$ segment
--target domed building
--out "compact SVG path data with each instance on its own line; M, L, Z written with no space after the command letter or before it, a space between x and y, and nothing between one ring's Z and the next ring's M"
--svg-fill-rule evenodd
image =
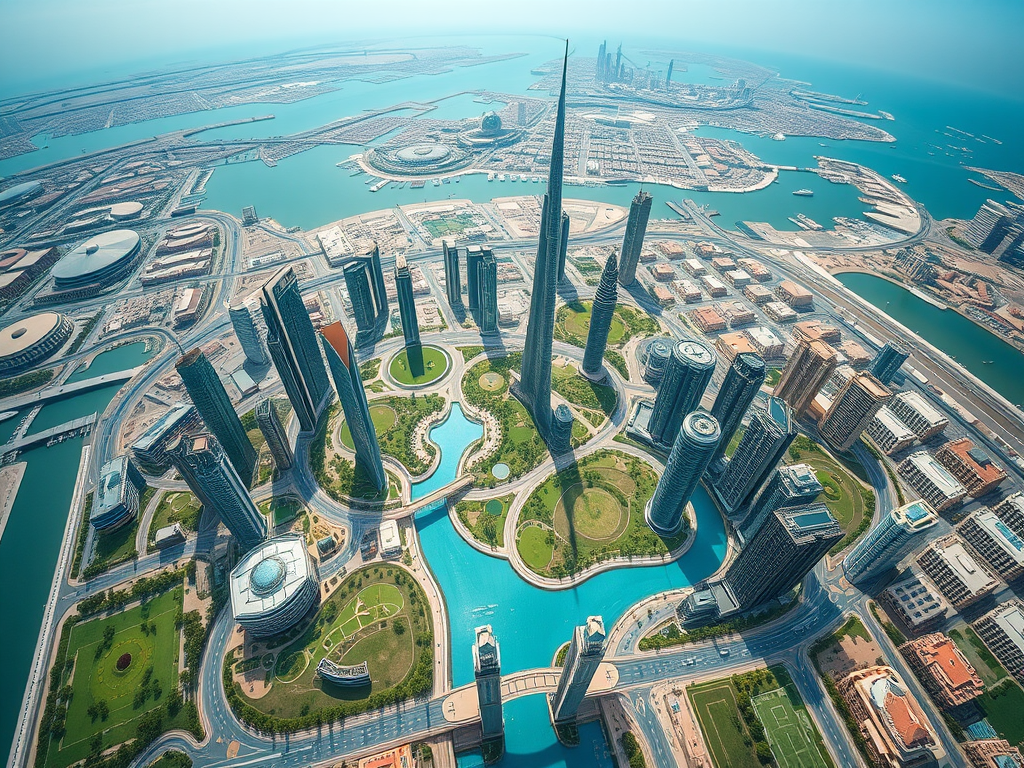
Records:
M74 325L65 315L54 312L44 312L10 324L0 332L0 376L4 376L48 359L60 349L72 335Z
M101 288L125 277L136 264L141 250L140 236L132 230L118 229L97 235L81 242L53 267L51 273L58 291L72 290L94 285Z
M268 540L244 556L232 571L230 577L230 593L232 612L236 622L249 633L257 637L278 634L294 626L319 600L320 581L316 565L308 551L303 534L289 533Z
M465 147L485 149L511 144L521 138L523 132L519 129L505 129L500 117L495 111L489 111L480 118L478 125L459 134L459 143Z
M43 190L42 184L38 181L29 181L9 187L0 191L0 209L16 206L41 194Z
M481 121L480 130L483 135L488 136L496 135L501 132L502 124L500 117L495 111L486 112Z
M384 173L394 175L431 175L451 173L468 165L471 159L471 155L458 147L449 145L438 141L422 141L418 143L401 147L386 145L369 150L365 155L368 165Z

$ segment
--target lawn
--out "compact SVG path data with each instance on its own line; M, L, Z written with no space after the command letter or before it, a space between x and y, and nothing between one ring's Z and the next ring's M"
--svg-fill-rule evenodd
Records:
M1024 710L1024 690L1013 680L1008 678L998 685L991 687L980 697L976 700L984 712L988 721L1000 736L1016 746L1024 744L1024 719L1021 715Z
M422 350L424 365L424 372L422 376L414 377L409 367L407 350L403 350L392 359L388 369L391 377L397 382L407 385L423 385L437 380L446 374L450 367L447 355L439 348L423 344Z
M487 545L500 547L504 547L504 526L507 514L514 499L514 493L506 495L485 501L461 500L456 504L455 511L459 518L477 540Z
M379 436L392 428L397 420L397 416L394 410L389 406L384 404L370 405L370 414L375 430ZM351 450L354 450L354 445L348 423L343 421L340 432L340 439L341 443Z
M436 449L428 440L424 446L431 459L426 461L413 450L412 436L418 424L425 418L442 410L445 403L444 398L436 394L421 395L396 395L370 401L370 412L382 453L399 461L415 476L427 471ZM351 434L346 423L342 421L340 428L340 440L349 450L354 450Z
M378 706L385 696L395 701L429 690L432 673L432 638L429 607L422 589L405 571L395 566L373 566L351 573L321 606L315 619L295 639L281 647L274 668L270 692L258 699L248 699L237 685L234 694L254 709L280 719L299 718L320 711L330 718ZM315 676L316 666L323 657L346 666L367 661L372 684L356 689L337 687Z
M270 518L270 524L272 528L292 521L301 513L305 511L305 506L300 498L290 495L273 497L260 503L259 510Z
M153 516L148 534L148 548L151 552L155 547L153 543L158 530L175 522L179 523L186 533L194 532L197 528L202 511L202 504L191 492L167 492L162 496Z
M750 738L741 721L734 691L729 680L720 680L688 688L687 693L707 745L717 768L760 768L760 764L749 742Z
M582 408L598 410L606 417L611 415L615 408L617 397L615 389L609 386L594 383L582 376L574 365L552 366L552 389L573 405Z
M531 493L521 512L517 546L525 562L534 570L544 576L561 577L579 572L591 565L615 557L635 557L665 554L679 546L688 534L686 527L676 536L666 539L657 536L644 522L644 509L656 486L657 476L652 467L638 458L612 450L602 450L584 458L578 463L551 476Z
M661 331L658 322L644 312L619 303L616 307L609 330L608 345L612 347L620 347L625 344L634 336L652 335ZM592 301L578 301L558 307L554 331L555 338L581 348L585 347L589 331L592 307Z
M179 642L174 620L182 605L182 588L178 587L155 597L145 604L107 618L95 619L78 624L71 630L66 658L73 661L70 684L74 692L67 710L66 733L58 749L51 746L44 765L54 768L61 768L88 757L94 739L99 733L104 749L135 737L138 718L163 704L167 694L177 687ZM105 702L108 712L107 718L91 716L95 706ZM122 672L117 669L118 660L125 654L131 654L130 662Z
M378 492L360 467L355 466L354 462L336 453L327 437L337 426L338 421L341 417L341 407L339 403L333 403L326 418L322 418L310 444L310 467L319 486L335 500L344 502L348 499L357 499L368 502L379 503L398 498L401 485L399 480L392 473L387 472L389 483L387 488Z

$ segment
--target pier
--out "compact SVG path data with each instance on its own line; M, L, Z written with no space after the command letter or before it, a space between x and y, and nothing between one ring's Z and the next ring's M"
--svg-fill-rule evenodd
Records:
M95 423L98 415L94 413L64 423L43 431L13 440L0 447L0 451L5 455L23 450L29 447L42 443L48 443L52 440L66 435L72 436L80 432L88 431Z

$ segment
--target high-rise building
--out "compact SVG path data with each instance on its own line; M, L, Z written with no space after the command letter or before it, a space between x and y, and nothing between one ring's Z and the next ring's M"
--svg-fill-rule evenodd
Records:
M670 86L671 81L674 67L674 59L670 60L667 72L665 85L665 89L668 90Z
M214 436L209 433L194 433L177 439L167 450L175 466L197 498L210 510L215 512L234 537L243 551L249 551L267 537L267 520L259 511L248 492L246 485L239 476Z
M468 296L468 310L475 320L478 314L480 303L479 280L478 271L483 258L483 248L478 245L470 245L466 251L467 292Z
M502 708L500 653L499 644L489 624L475 628L475 642L473 648L474 673L482 728L482 737L485 744L489 746L492 753L497 752L497 757L503 753L504 735L504 726Z
M764 381L766 370L765 362L760 355L750 352L743 352L735 355L710 411L720 424L722 435L714 460L723 456L729 443L741 424L744 417Z
M534 276L526 338L522 359L521 377L517 386L517 394L530 412L539 431L545 440L549 439L552 419L551 396L551 382L552 354L559 252L562 235L562 188L564 153L566 84L568 42L564 59L560 94L556 114L548 184L542 207L539 243L534 268Z
M293 465L293 454L289 444L287 433L270 398L264 397L256 403L255 416L258 427L265 439L276 467L280 471L285 471Z
M294 271L291 267L283 267L262 288L261 307L268 329L267 343L277 371L303 431L311 431L315 429L319 408L330 387L314 329L303 301Z
M626 288L635 282L636 271L643 245L652 204L652 198L650 194L641 190L632 200L621 252L618 278L621 285Z
M775 471L751 503L749 510L740 527L740 532L744 539L751 539L774 511L781 508L811 503L822 493L823 489L812 467L804 463L780 467Z
M775 509L767 518L754 537L750 539L727 570L723 578L740 609L747 610L768 600L785 594L804 578L830 549L844 537L843 530L823 503Z
M582 367L584 374L596 378L602 368L604 355L617 301L617 280L618 272L616 255L614 251L608 257L592 306L590 323Z
M890 384L903 363L908 359L909 353L905 347L894 341L888 341L882 348L871 363L870 372L884 385Z
M371 418L363 384L352 344L344 328L339 321L320 329L320 341L326 356L351 436L356 456L356 467L361 470L378 491L387 487L388 481L382 462L380 449L374 425Z
M269 362L264 340L252 314L253 307L251 301L230 305L228 312L233 329L246 358L255 365L262 366Z
M235 469L247 487L252 482L257 455L221 381L213 367L199 348L194 348L177 360L176 368L192 401L206 426L217 438Z
M699 407L703 395L712 377L717 358L712 347L705 343L694 340L683 340L675 345L652 409L648 429L653 441L666 445L673 444L685 417Z
M881 407L892 397L891 392L872 375L868 373L860 372L851 377L843 386L819 422L820 433L831 446L841 451L845 451L852 447L859 439L861 434Z
M483 255L477 271L479 300L480 303L477 320L481 334L496 333L498 329L498 315L497 264L492 249L483 249Z
M103 464L100 471L100 478L93 495L93 501L89 521L95 530L105 532L110 531L125 525L136 519L140 510L140 499L148 484L128 455L120 455Z
M443 260L447 299L451 307L462 306L462 296L460 271L458 251L457 247L448 245L447 240L442 241Z
M992 253L1002 241L1013 222L1014 217L1007 207L991 199L984 202L964 231L963 235L965 240L973 247L987 253Z
M590 616L583 625L575 627L566 655L555 693L553 694L551 707L555 724L575 721L577 712L585 697L590 684L604 656L606 636L602 616Z
M928 503L922 500L916 500L882 516L877 523L843 560L843 566L847 578L854 583L863 582L879 575L897 564L913 549L919 534L937 525L938 517Z
M562 282L565 278L565 268L570 230L570 218L567 213L563 210L561 220L561 237L559 245L558 260L558 269L557 278L558 282Z
M741 508L765 482L781 461L797 433L791 410L785 402L778 398L768 398L767 409L755 408L747 428L724 470L713 484L713 489L729 512ZM724 435L719 444L719 450L725 441Z
M837 364L836 352L827 344L819 340L800 342L787 363L773 393L791 405L797 417L803 416L822 386L832 374Z
M360 345L372 343L379 339L386 327L388 316L388 302L378 246L375 242L369 252L350 261L342 270L353 308L353 314L357 328L357 343Z
M711 459L720 439L720 428L716 419L705 411L699 410L686 415L674 443L663 474L659 480L654 494L645 511L645 517L650 527L660 535L672 535L678 532L683 522L683 514L691 496Z
M424 362L416 309L414 298L411 272L403 254L397 254L395 264L395 282L407 358L411 373L414 378L424 376Z

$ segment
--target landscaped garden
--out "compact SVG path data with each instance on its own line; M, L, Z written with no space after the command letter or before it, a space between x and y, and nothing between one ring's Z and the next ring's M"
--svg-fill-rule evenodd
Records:
M1024 744L1024 720L1020 717L1024 709L1024 689L1010 676L1005 668L984 644L975 631L967 623L960 622L948 632L950 637L972 665L985 685L987 691L975 701L999 735L1015 745Z
M515 543L520 555L529 568L540 575L558 578L577 573L594 564L615 557L627 558L664 555L681 545L688 535L688 528L675 536L662 539L649 528L644 519L644 510L655 489L658 478L653 468L639 458L613 450L602 450L581 459L578 463L551 476L529 496L520 514Z
M136 538L141 516L157 490L147 486L140 495L138 516L129 523L113 530L95 533L93 556L88 566L83 569L82 574L83 579L89 579L114 567L137 557Z
M494 547L504 547L504 525L509 510L514 499L514 494L507 494L490 500L461 500L456 504L455 511L459 518L475 538L482 543Z
M608 342L609 347L622 347L634 336L647 336L659 333L661 329L658 322L642 311L620 303L616 306L609 331ZM592 301L577 301L559 307L557 311L554 332L554 338L581 348L585 348L591 319Z
M273 497L260 503L259 508L268 518L269 523L272 528L291 522L307 509L301 499L292 495L283 495Z
M429 441L425 441L424 448L431 459L427 460L418 455L412 444L412 438L417 426L422 420L444 408L444 398L437 394L413 395L383 397L369 402L370 414L382 453L395 459L404 465L412 475L419 475L428 470L436 449ZM353 451L354 446L348 425L342 420L339 437L343 445Z
M614 411L617 398L615 388L595 383L582 376L574 364L552 366L552 389L579 410L594 427L600 427Z
M329 439L341 418L341 403L334 403L325 418L322 418L309 447L310 467L318 484L330 496L338 501L344 502L349 499L354 499L367 502L380 503L399 498L401 485L399 480L388 472L389 486L379 492L362 470L351 460L336 453Z
M438 380L446 374L450 367L449 360L447 354L437 347L423 344L422 351L424 366L424 372L422 376L413 376L408 359L408 351L404 349L392 359L388 369L391 378L400 383L409 386L426 384Z
M157 531L174 523L178 523L186 534L196 531L203 507L200 501L189 491L171 491L163 494L153 515L148 533L148 550L152 552L155 548L155 539Z
M292 730L328 722L426 693L431 689L433 669L433 642L430 607L420 585L399 566L377 565L351 573L323 603L312 623L292 630L279 647L273 665L265 674L271 687L259 698L249 699L232 677L235 666L244 663L236 653L229 654L224 669L224 681L233 710L249 725L277 730ZM335 686L314 674L319 661L325 658L343 667L367 662L371 684L353 688Z

